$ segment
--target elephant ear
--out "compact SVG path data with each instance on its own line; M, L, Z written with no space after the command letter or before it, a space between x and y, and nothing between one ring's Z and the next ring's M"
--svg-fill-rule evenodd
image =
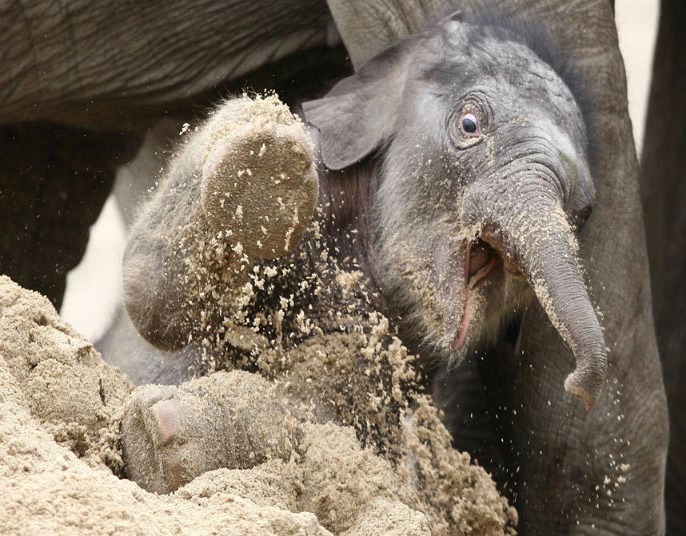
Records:
M410 63L410 52L417 38L410 38L401 42L368 61L353 75L338 82L324 98L303 103L304 120L319 130L321 156L326 167L332 170L340 170L358 162L382 146L393 134Z

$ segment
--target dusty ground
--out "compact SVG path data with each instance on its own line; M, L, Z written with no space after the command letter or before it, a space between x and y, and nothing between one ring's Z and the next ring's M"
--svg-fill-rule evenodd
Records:
M175 387L145 386L134 391L118 370L104 363L90 343L61 320L46 298L22 288L0 275L0 482L0 534L11 536L43 534L137 534L366 535L493 535L511 533L506 523L517 515L497 493L494 484L482 469L471 464L468 456L454 451L434 409L424 399L414 411L414 417L402 432L408 457L395 467L359 444L351 427L312 423L292 416L282 404L274 384L257 375L241 372L222 372ZM150 424L148 406L168 402L185 405L187 415L202 415L211 421L213 435L192 435L195 419L189 419L190 431L179 445L163 438L170 430ZM121 424L130 433L122 451ZM141 486L116 474L137 479ZM175 432L170 435L176 441L183 435Z

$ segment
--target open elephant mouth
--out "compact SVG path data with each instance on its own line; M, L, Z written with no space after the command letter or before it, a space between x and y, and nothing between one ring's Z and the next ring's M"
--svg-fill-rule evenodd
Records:
M454 349L459 350L465 345L473 314L474 304L473 292L476 288L497 277L501 273L504 264L503 259L496 249L484 240L478 238L467 243L465 249L464 277L466 294L462 317L453 342Z
M470 324L472 319L474 306L474 290L488 283L497 279L507 272L515 276L524 277L518 267L512 262L496 247L483 238L477 238L466 243L465 252L464 277L466 293L462 318L453 342L454 348L459 351L466 343Z

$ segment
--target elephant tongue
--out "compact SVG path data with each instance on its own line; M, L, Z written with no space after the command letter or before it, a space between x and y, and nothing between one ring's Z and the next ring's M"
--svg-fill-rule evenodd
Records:
M489 244L480 240L476 240L471 246L467 260L467 286L472 289L491 272L498 265L499 256Z
M459 350L465 344L467 337L468 329L470 324L472 312L472 297L468 294L465 300L465 303L462 318L453 342L454 349Z

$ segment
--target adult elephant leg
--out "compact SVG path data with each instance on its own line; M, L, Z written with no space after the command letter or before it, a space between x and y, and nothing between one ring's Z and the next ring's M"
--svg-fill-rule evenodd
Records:
M627 109L625 76L610 4L605 0L576 1L572 10L567 3L520 1L509 7L511 17L533 18L551 33L570 62L568 67L583 84L586 93L585 112L588 130L592 137L591 170L598 191L593 211L580 238L580 255L587 274L589 290L601 315L608 350L608 379L594 408L589 412L561 391L565 378L574 366L573 357L536 302L524 316L515 353L518 365L506 372L512 381L518 414L512 416L517 467L519 468L518 507L522 522L522 535L588 534L656 535L664 532L663 493L667 430L665 397L653 328L646 248L638 192L637 164Z
M550 30L570 59L570 67L583 83L587 93L586 114L588 130L592 137L591 162L597 193L594 211L580 237L580 253L596 308L601 312L608 353L608 379L594 409L588 413L577 403L561 393L561 386L574 361L537 303L525 314L516 351L521 360L513 376L521 411L516 417L516 442L520 452L520 500L518 504L525 534L662 534L664 530L664 471L667 437L666 403L653 327L645 238L638 191L637 165L627 107L625 75L610 4L605 0L578 1L571 10L566 2L539 2L518 2L522 11Z
M666 402L653 326L644 228L639 201L637 163L627 106L625 73L618 46L612 6L608 0L520 0L499 4L504 19L531 19L553 37L588 98L584 106L592 142L592 172L598 193L593 213L580 239L581 255L596 308L602 313L605 339L609 349L608 380L594 409L589 413L563 392L564 379L574 367L573 357L537 303L524 316L514 357L516 365L503 371L512 384L516 402L512 415L519 480L518 506L522 519L520 534L552 535L559 534L662 534L664 530L664 471L667 441ZM401 1L328 0L338 27L356 67L395 37L422 29L421 23L452 9L494 12L494 3L483 0L424 0L413 4L420 13L408 13L409 4Z
M670 441L667 464L666 489L667 535L686 534L686 394L686 279L686 182L686 128L682 120L686 115L686 57L683 53L686 43L682 22L686 19L686 5L678 0L663 0L653 68L653 74L641 167L641 192L645 213L657 339L662 361L670 415Z
M23 286L45 294L58 309L64 294L67 272L76 266L84 254L88 239L90 226L95 222L111 189L117 166L127 163L139 141L138 136L96 133L47 123L28 123L0 128L0 234L0 273L6 274Z

